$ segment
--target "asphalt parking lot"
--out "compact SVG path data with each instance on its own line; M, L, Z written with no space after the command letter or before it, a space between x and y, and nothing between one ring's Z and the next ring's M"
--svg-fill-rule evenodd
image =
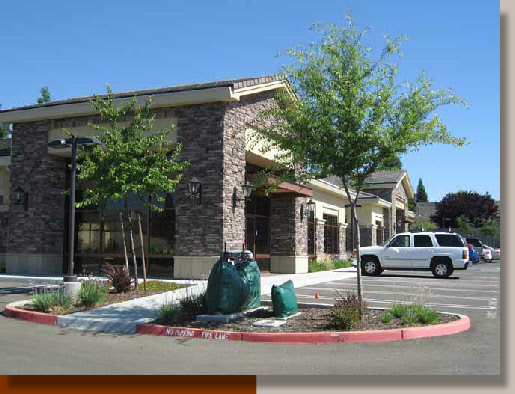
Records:
M103 334L36 324L0 316L0 372L4 374L220 374L279 375L443 375L499 375L501 371L501 354L500 263L474 265L468 271L458 271L448 279L434 279L430 272L384 272L380 277L363 277L364 296L370 307L387 307L392 303L422 301L438 310L467 314L471 319L471 328L467 331L453 335L392 342L307 345L213 341L140 335ZM356 289L355 277L295 289L299 302L333 302L337 290L343 292ZM5 304L16 300L29 298L30 284L0 282L0 310L4 309ZM315 293L319 293L319 300L315 300Z
M496 319L499 313L500 293L500 263L485 263L471 266L468 270L460 271L455 271L449 279L435 279L431 272L419 271L384 271L380 276L374 277L363 276L362 280L364 297L369 307L386 308L395 303L406 303L421 302L439 311L454 312L489 319ZM334 281L296 289L296 294L299 302L316 302L333 303L338 294L345 294L350 291L355 293L357 286L355 277L338 281ZM270 295L263 298L270 301ZM314 298L318 292L318 300Z

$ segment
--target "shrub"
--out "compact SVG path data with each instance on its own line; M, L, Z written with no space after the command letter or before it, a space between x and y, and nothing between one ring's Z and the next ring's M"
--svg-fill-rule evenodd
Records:
M69 295L65 293L62 289L54 291L44 291L40 293L35 294L32 299L32 304L36 310L47 313L62 314L68 311L71 307L73 303L73 298Z
M416 311L412 308L408 308L405 312L402 317L402 320L403 324L408 325L414 325L418 323L419 319Z
M359 322L362 315L366 313L368 309L365 303L360 301L356 293L349 292L344 296L338 292L337 293L336 302L329 312L329 322L338 329L344 330L348 330L356 326Z
M108 287L103 285L100 283L90 280L82 281L80 290L77 296L78 303L88 307L100 304L106 299L108 292Z
M380 315L380 320L381 322L386 324L390 322L393 318L393 314L389 311L386 311Z
M390 311L395 318L402 318L406 312L408 308L406 305L398 304L393 304L390 310Z
M332 261L333 269L345 268L349 268L351 267L351 263L350 259L338 259Z
M104 270L104 272L114 288L116 293L125 293L131 290L132 281L128 272L125 266L116 266L108 264Z
M192 316L205 313L207 312L207 305L205 299L205 292L198 294L187 294L187 296L183 298L179 301L180 308L183 315Z
M427 324L431 324L437 321L439 317L438 312L429 307L421 305L417 305L412 308L416 314L418 319L420 323Z
M157 314L159 323L164 324L169 324L176 323L179 319L181 315L181 309L180 305L174 304L163 304L159 309Z
M320 262L316 260L309 260L308 263L308 272L310 273L324 271L328 270L328 268L325 263L325 262L322 261Z

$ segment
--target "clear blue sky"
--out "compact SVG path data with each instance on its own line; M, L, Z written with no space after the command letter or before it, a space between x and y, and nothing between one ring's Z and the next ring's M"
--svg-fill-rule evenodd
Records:
M470 145L459 149L440 145L427 147L401 158L415 189L419 178L423 179L430 200L438 201L447 193L463 189L489 193L496 199L500 198L500 75L499 4L494 1L477 1L439 0L428 2L391 0L319 1L294 0L182 1L104 1L91 0L79 2L49 0L44 2L2 1L2 27L0 34L2 57L0 68L0 101L3 109L36 103L41 86L48 86L53 100L103 93L108 83L116 92L276 73L289 58L275 56L279 51L316 40L316 36L308 27L314 22L341 23L349 7L359 27L372 26L366 40L376 49L382 47L384 34L409 36L410 41L403 44L403 57L399 63L399 79L413 79L422 68L434 79L436 87L452 87L458 95L466 98L469 108L450 107L438 112L455 135L469 139Z

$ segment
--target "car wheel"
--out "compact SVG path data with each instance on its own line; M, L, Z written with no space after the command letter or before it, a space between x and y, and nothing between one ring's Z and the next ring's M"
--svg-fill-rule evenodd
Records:
M375 276L379 275L382 271L380 264L376 259L370 257L366 257L362 259L361 266L361 271L363 275L368 276Z
M447 278L452 274L453 270L451 264L448 262L443 260L439 260L434 263L432 267L432 272L434 276L435 277L440 279L445 278Z

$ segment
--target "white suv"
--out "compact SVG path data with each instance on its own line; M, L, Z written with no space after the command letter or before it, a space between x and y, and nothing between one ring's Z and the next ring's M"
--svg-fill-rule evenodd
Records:
M431 271L436 278L447 278L456 270L463 270L468 268L468 249L460 235L455 233L437 232L418 232L414 233L403 233L395 235L383 246L360 247L361 270L363 275L378 275L384 270L418 270Z

